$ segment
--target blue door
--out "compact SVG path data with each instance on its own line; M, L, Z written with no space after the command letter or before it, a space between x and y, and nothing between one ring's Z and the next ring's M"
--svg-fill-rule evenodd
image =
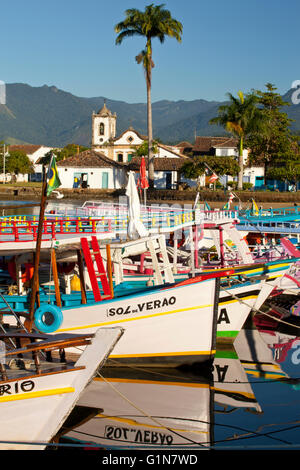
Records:
M104 189L108 189L108 172L103 172L102 175L102 188Z
M263 186L264 186L264 177L262 176L256 176L255 179L255 188L257 188Z

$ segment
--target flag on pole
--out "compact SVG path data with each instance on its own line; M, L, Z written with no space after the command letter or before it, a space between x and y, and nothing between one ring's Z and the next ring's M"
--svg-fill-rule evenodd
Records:
M47 176L48 180L47 193L47 198L51 193L51 192L57 188L61 185L61 182L59 178L56 164L56 160L54 154L53 155L52 153L50 162Z
M149 188L149 185L146 174L146 165L144 156L142 156L140 166L140 175L138 181L138 187L141 189L145 189Z
M232 202L235 197L235 196L231 191L229 194L229 198L227 202L223 207L222 209L225 210L229 210L230 208L230 206Z
M253 198L252 200L252 204L251 215L259 215L259 209L257 205L254 200Z
M216 173L212 172L214 173L210 176L209 181L209 183L214 183L217 179L218 181L218 175L217 177Z

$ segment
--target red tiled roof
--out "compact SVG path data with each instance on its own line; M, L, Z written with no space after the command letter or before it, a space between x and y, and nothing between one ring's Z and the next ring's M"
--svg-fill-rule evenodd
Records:
M217 137L197 136L193 148L194 151L204 152L208 152L211 148L216 148L223 147L225 143L227 147L229 142L230 142L230 146L234 145L235 147L237 144L237 139L232 138L228 137Z
M157 171L178 171L185 162L186 159L178 158L160 158L156 157L155 159L154 157L154 170ZM139 170L140 168L141 157L133 157L131 161L128 164L128 168L131 170ZM146 166L147 164L147 158L146 160Z
M44 146L40 145L36 145L26 144L23 145L19 144L21 145L9 145L9 150L12 151L20 151L25 152L28 156L28 154L31 155L35 152L40 148Z
M104 154L89 149L69 157L64 160L57 161L57 166L62 167L82 167L86 168L91 167L106 167L106 168L114 166L119 167L119 168L124 167L124 164L115 161L105 156Z

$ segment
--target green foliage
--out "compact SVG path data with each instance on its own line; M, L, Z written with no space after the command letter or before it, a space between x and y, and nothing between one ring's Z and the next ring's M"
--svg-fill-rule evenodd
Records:
M230 100L229 104L221 105L219 108L219 115L210 120L210 124L219 124L236 137L239 141L239 155L242 155L243 147L243 140L250 134L256 130L261 131L263 123L261 118L261 114L256 107L257 99L254 94L248 94L244 95L240 91L238 94L238 98L234 97L230 92L228 95Z
M185 162L181 168L180 172L185 178L195 179L199 176L203 175L208 166L213 171L218 175L227 175L236 176L239 170L239 165L235 157L207 156L198 156Z
M6 172L13 174L29 174L34 172L33 165L29 158L28 157L25 152L19 151L11 151L5 161L5 168ZM2 170L3 172L3 157L1 162Z
M135 155L140 157L149 155L148 154L148 141L144 141L138 148L133 147L134 153ZM152 150L154 154L156 154L158 150L157 143L156 141L152 141Z
M239 189L242 189L243 185L243 169L244 163L243 158L244 140L255 131L262 132L264 127L264 116L259 111L256 105L257 101L257 97L253 93L244 95L241 91L237 93L239 98L235 98L231 93L228 93L230 103L219 107L219 115L216 117L210 120L210 124L219 124L232 134L238 139L239 155L239 162L238 185Z
M56 157L56 161L58 161L63 160L80 152L84 151L88 149L88 147L83 146L75 144L67 144L64 148L60 149L54 149L53 152L54 153ZM50 162L52 151L49 151L41 160L41 164L47 165Z
M275 166L270 166L267 171L267 176L268 178L277 180L284 181L296 182L300 180L300 161L295 159L293 160L285 160L279 163Z
M247 137L246 144L251 150L249 161L250 164L262 164L266 165L284 160L293 160L296 156L298 159L298 145L299 137L291 134L290 127L292 120L288 118L287 113L283 112L282 108L291 104L284 101L281 96L276 92L277 88L270 83L266 84L267 91L262 92L258 90L254 91L257 101L257 105L264 120L264 132L253 132Z

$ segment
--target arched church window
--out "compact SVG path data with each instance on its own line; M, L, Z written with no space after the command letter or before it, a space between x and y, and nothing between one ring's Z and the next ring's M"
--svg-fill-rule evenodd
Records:
M104 135L104 123L100 123L99 128L99 135Z

